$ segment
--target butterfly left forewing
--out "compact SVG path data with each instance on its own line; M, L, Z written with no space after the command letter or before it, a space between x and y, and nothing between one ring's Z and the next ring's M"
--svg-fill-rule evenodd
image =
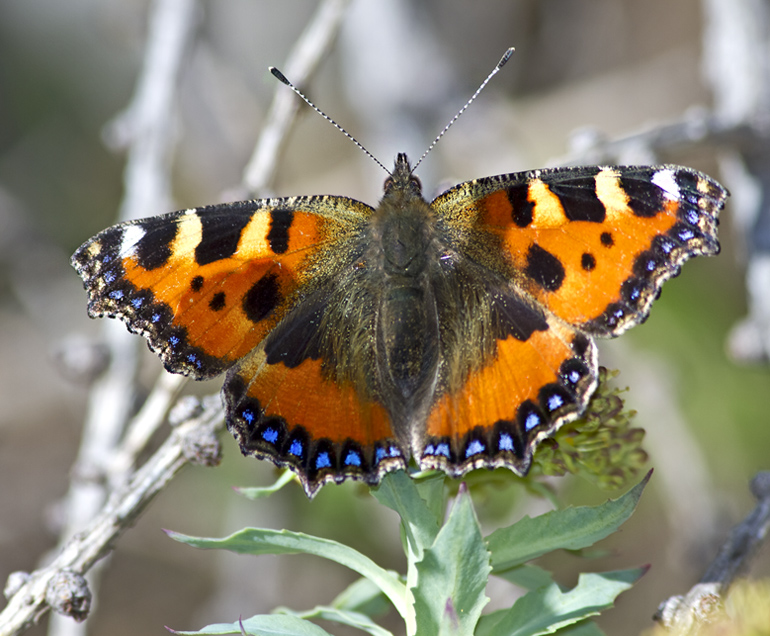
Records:
M256 200L198 208L120 224L103 231L80 247L71 259L89 293L89 315L118 317L134 332L145 336L168 370L201 379L218 375L252 350L282 317L304 279L304 264L328 245L355 231L371 209L366 205L331 197L300 197L288 199Z

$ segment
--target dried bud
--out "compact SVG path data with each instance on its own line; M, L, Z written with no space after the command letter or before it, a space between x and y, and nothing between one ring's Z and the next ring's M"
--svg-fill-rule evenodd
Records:
M79 622L86 619L90 610L92 596L86 580L83 576L69 570L62 570L53 577L46 588L46 601L52 609L58 613L72 618Z

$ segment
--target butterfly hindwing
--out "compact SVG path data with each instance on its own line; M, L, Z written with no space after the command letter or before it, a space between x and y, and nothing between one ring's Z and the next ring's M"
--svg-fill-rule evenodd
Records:
M591 339L552 317L545 317L543 326L524 332L518 330L497 341L494 353L484 365L470 373L460 389L442 394L433 406L427 419L425 442L417 459L423 468L440 468L456 478L477 467L507 467L520 475L527 474L536 443L551 434L563 423L574 419L581 414L596 386L597 368L596 348Z
M340 295L359 300L346 277L338 275L307 293L258 347L228 372L223 389L228 427L238 441L244 454L270 459L280 466L287 466L297 473L306 491L313 494L327 481L341 481L349 476L375 485L385 471L406 467L408 454L394 435L390 414L380 401L355 383L355 376L368 377L373 374L373 353L362 352L353 368L342 360L342 349L355 347L348 334L356 330L336 312L345 302ZM360 331L368 332L367 322L353 321Z
M362 398L351 384L333 382L324 369L324 360L307 357L295 365L284 362L268 363L263 345L228 372L223 393L228 414L228 428L238 441L244 454L269 459L278 465L289 467L297 473L307 493L311 496L326 482L355 478L376 485L384 472L406 467L407 458L393 434L388 414L381 404Z

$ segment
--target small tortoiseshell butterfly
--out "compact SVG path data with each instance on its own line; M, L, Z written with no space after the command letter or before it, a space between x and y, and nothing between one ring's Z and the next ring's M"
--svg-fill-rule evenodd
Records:
M377 208L338 195L251 200L204 207L114 225L84 243L71 258L89 294L89 315L117 317L146 339L169 371L205 380L226 371L223 393L227 425L244 453L293 469L311 498L325 482L355 478L375 485L387 471L406 468L411 457L422 469L440 469L457 478L476 468L505 467L522 476L528 471L536 444L582 413L598 381L595 336L614 337L645 319L665 280L676 275L685 259L719 253L716 228L728 191L706 175L680 166L601 166L546 169L489 177L461 183L428 202L405 154L398 155Z

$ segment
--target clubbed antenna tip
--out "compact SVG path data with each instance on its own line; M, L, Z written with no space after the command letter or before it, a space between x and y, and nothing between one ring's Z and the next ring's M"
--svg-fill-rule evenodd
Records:
M286 85L291 87L291 84L287 78L283 74L280 70L275 67L270 66L269 70L273 76Z

